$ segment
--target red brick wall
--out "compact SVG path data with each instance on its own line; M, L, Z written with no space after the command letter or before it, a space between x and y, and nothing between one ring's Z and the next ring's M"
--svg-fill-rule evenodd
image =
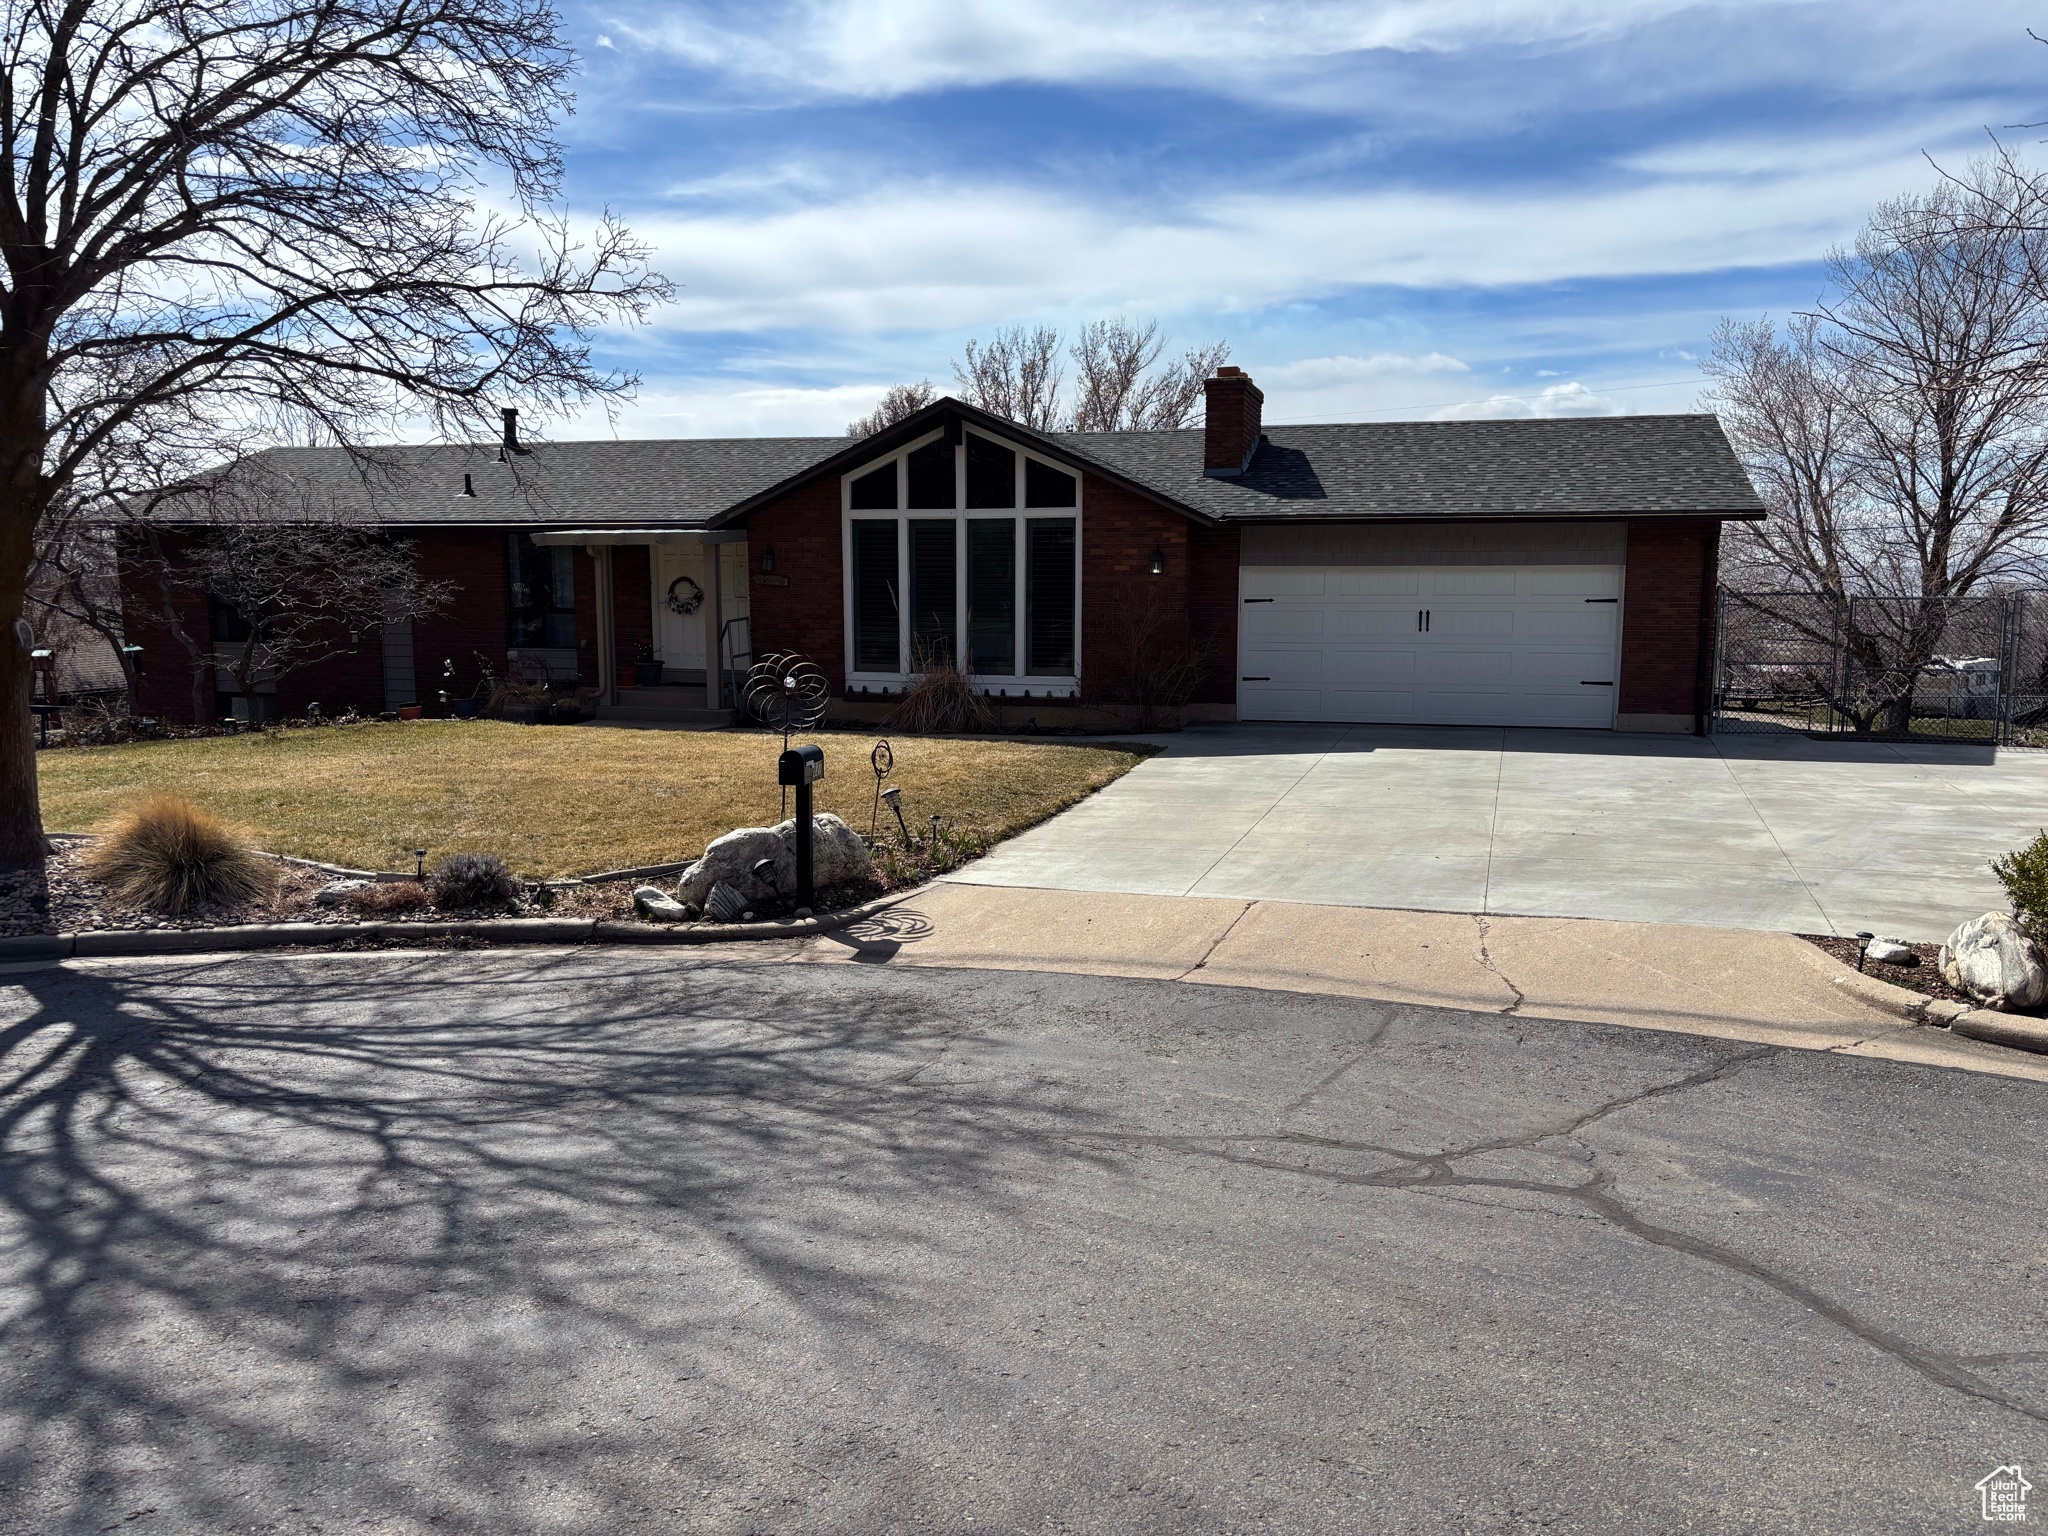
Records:
M1189 610L1192 639L1206 654L1205 682L1193 702L1234 706L1236 700L1239 599L1240 529L1230 526L1189 525L1188 533L1192 564L1189 592Z
M775 651L796 650L824 668L835 695L845 686L841 519L839 480L829 477L755 511L747 520L752 651L757 658ZM761 572L762 554L772 547L776 566L772 575Z
M1703 639L1710 645L1703 619L1710 625L1713 563L1718 547L1719 523L1705 519L1664 522L1634 522L1629 525L1621 662L1619 713L1696 716L1702 707Z
M1144 497L1091 475L1084 477L1082 529L1082 689L1084 699L1118 674L1139 633L1150 631L1169 648L1187 641L1191 591L1194 581L1190 521ZM1155 548L1164 556L1164 570L1156 577L1150 569Z
M651 654L653 642L653 611L651 589L651 547L646 545L617 546L614 551L614 600L616 655L623 670L628 668L646 652Z
M435 704L442 688L457 698L471 696L481 678L480 656L496 673L504 671L507 646L505 536L502 530L458 529L414 535L415 565L423 580L449 581L455 588L446 606L437 614L414 622L414 643L417 693L423 704ZM443 676L444 662L453 661L452 681Z
M142 647L137 706L142 714L188 725L193 723L191 668L187 653L173 636L162 615L162 601L156 585L138 574L131 545L120 550L119 575L123 610L123 629L129 643ZM177 611L186 634L202 645L208 644L208 614L203 600L187 597L177 600ZM203 682L204 723L211 723L218 715L210 673ZM163 536L167 552L175 552L179 536L170 532Z

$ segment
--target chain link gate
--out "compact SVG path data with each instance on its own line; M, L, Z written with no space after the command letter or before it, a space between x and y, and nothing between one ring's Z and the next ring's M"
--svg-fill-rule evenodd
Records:
M1947 599L1860 597L1842 599L1792 592L1738 592L1722 587L1718 602L1712 727L1715 734L1788 734L1831 739L2011 743L2019 731L2048 721L2048 601L2039 594L1996 594Z

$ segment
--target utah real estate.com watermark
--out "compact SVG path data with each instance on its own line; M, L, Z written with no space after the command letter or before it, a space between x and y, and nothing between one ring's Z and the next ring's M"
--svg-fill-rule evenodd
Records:
M2024 1477L2018 1463L1998 1467L1975 1484L1975 1489L1980 1494L1982 1518L1987 1522L2013 1524L2027 1522L2026 1497L2032 1486Z

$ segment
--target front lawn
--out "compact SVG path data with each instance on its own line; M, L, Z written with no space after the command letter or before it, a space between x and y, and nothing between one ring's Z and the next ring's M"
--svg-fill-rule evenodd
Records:
M266 849L361 868L410 869L417 846L433 857L460 851L494 851L526 877L552 877L695 858L710 839L738 826L772 824L781 815L774 771L782 739L754 732L680 732L473 722L384 723L47 752L38 757L44 824L50 831L102 831L140 791L177 793L246 828ZM950 833L976 843L993 842L1032 825L1122 775L1141 759L1140 752L1095 746L909 738L892 741L904 812L919 835L935 811ZM827 771L816 804L868 832L874 793L867 735L833 733L810 738L826 753Z

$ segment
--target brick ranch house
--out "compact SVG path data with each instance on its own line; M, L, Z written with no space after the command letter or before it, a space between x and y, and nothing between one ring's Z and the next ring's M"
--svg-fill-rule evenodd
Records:
M365 635L352 654L265 686L272 699L237 700L225 670L213 677L218 714L380 711L471 693L486 663L596 689L600 713L683 713L730 704L735 671L759 654L796 649L823 666L842 717L881 715L925 656L960 659L1011 722L1079 723L1138 648L1160 641L1201 662L1190 718L1550 726L1697 733L1705 729L1720 524L1765 513L1713 416L1263 426L1261 391L1237 368L1207 380L1204 425L1171 432L1040 434L948 398L871 437L519 443L511 411L503 445L391 448L371 473L337 449L271 449L265 470L408 539L422 574L456 583L457 598L439 615ZM144 709L174 717L189 711L190 673L156 619L154 594L129 591L130 635L145 647ZM664 662L662 689L632 688L635 659Z

